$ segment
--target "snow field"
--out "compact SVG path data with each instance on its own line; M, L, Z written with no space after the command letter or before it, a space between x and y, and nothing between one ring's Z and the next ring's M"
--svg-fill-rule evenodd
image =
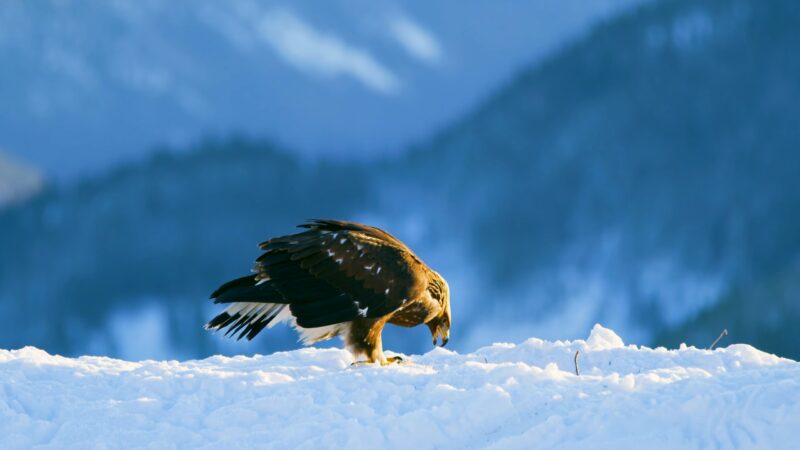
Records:
M796 448L800 415L800 364L739 344L710 351L684 347L679 350L626 346L615 333L596 324L587 340L549 342L533 338L518 344L495 344L464 355L438 348L403 365L351 367L352 357L345 350L308 348L265 356L212 357L204 360L131 362L101 357L64 358L30 347L17 350L0 350L0 448L345 448L574 448L578 449L645 448ZM573 357L579 349L580 375L576 377Z

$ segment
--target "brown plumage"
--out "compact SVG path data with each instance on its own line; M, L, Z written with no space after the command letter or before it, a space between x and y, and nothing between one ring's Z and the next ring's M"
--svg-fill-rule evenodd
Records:
M347 347L357 358L364 354L367 362L390 363L398 358L385 358L382 351L381 333L386 323L408 327L425 324L431 329L435 346L440 335L443 347L449 339L450 319L449 289L445 280L426 265L402 242L381 229L352 222L329 220L314 220L299 226L307 230L296 234L274 238L260 244L265 253L258 258L253 269L254 274L228 282L215 291L211 297L215 303L229 304L228 308L209 322L205 328L212 330L227 328L226 334L251 339L264 329L280 322L288 322L297 329L306 345L341 335Z

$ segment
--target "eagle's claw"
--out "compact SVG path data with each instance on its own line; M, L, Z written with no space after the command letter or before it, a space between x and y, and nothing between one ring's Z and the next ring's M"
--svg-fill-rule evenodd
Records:
M402 357L398 356L396 356L392 357L386 358L386 362L381 365L388 365L394 363L401 363L404 361Z
M402 357L398 356L395 356L386 358L382 361L372 360L360 361L356 361L351 363L351 367L362 366L362 365L373 364L379 362L381 366L384 366L392 364L400 364L405 361Z

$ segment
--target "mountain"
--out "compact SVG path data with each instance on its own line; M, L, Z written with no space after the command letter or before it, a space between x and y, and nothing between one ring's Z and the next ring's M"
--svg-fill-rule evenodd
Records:
M576 325L599 319L630 334L651 338L690 321L724 298L735 295L748 305L785 302L757 286L792 270L800 259L800 192L794 188L800 157L795 148L800 138L794 119L798 114L800 59L794 55L800 11L796 3L781 1L673 1L643 8L597 30L590 37L520 77L478 111L408 159L404 171L427 170L425 188L438 207L431 223L461 224L474 259L481 257L492 274L493 298L504 301L479 315L488 336L496 326L511 334L509 324L522 322L518 334L537 322L537 334L560 336ZM782 344L750 329L735 338L796 356L790 340ZM709 344L722 328L694 330L697 345ZM798 313L774 307L787 315L770 332L778 334ZM728 308L741 319L750 320L740 309ZM789 298L799 293L785 282ZM525 308L500 306L507 300Z
M632 315L627 321L644 329L670 327L694 316L736 286L777 272L797 261L800 195L793 185L800 163L800 154L794 151L800 132L794 124L800 90L793 81L800 72L800 59L792 55L799 9L792 2L672 2L642 9L600 29L589 38L521 77L467 120L455 126L409 161L407 171L419 167L447 167L447 176L426 175L426 187L437 193L442 215L473 226L472 249L492 261L497 282L511 283L511 295L517 295L540 268L543 272L536 285L554 284L548 291L533 286L535 296L579 299L566 317L584 314L585 307L595 309L590 315Z
M166 355L196 355L200 352L216 351L202 325L214 309L206 298L225 279L248 272L257 243L274 234L289 231L299 219L316 215L339 217L348 216L365 201L359 192L368 192L361 169L325 164L309 166L268 145L233 141L206 144L202 151L181 155L161 154L140 165L124 168L70 189L54 187L25 205L9 208L0 217L0 300L3 347L16 347L29 342L60 353L89 352L101 354L123 354L131 341L141 345L156 336L166 337L148 348L154 351L167 351ZM290 348L297 339L286 330L274 334L269 344L275 348ZM37 317L21 330L17 324L22 317Z
M168 355L198 356L216 352L261 351L290 348L296 339L291 331L276 329L247 346L206 335L199 327L215 310L204 298L222 281L244 273L257 253L254 244L270 236L290 232L293 225L309 217L336 217L369 222L389 229L448 279L452 291L454 326L450 346L467 350L494 340L515 341L530 335L562 339L574 338L597 320L610 324L627 338L658 344L678 340L705 347L727 326L734 340L797 359L799 354L791 326L800 312L786 305L800 293L792 281L800 256L800 192L795 188L800 156L795 150L800 134L793 118L800 117L800 61L793 49L800 40L800 7L789 1L673 0L646 6L596 29L590 36L521 74L473 113L400 156L354 163L304 159L280 146L252 140L224 140L201 143L190 152L166 153L71 188L55 188L0 215L0 274L0 344L3 348L32 344L55 352L123 355L148 335ZM416 353L429 341L425 330L395 330L387 334L387 348Z
M39 172L32 168L14 161L1 151L0 154L0 209L12 203L21 202L35 195L44 188L44 178Z
M724 340L738 342L744 340L769 344L771 351L780 354L797 354L797 342L789 333L800 318L800 304L796 301L800 290L800 265L796 260L787 267L782 268L775 273L769 273L760 278L749 283L745 283L730 290L715 304L676 328L663 331L657 338L658 342L668 345L684 341L710 344L714 340L713 335L724 330L728 331Z
M636 0L573 0L509 1L501 9L491 2L468 1L437 5L422 1L398 2L391 0L318 2L314 1L252 0L174 2L166 0L132 1L89 0L80 2L11 0L0 2L0 58L10 70L0 71L0 145L12 149L56 179L74 180L126 162L138 161L158 146L187 147L208 136L238 134L277 141L307 156L359 157L397 152L463 115L526 64L538 61L587 32L593 25L640 2Z

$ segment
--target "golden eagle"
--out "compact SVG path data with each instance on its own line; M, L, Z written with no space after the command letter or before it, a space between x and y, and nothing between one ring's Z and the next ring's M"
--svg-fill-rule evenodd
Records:
M341 335L346 346L355 357L365 356L367 362L384 365L401 359L383 357L381 335L385 323L409 327L425 323L432 333L435 346L440 335L442 347L448 343L451 320L448 284L439 274L431 269L403 243L388 233L378 228L351 222L332 220L313 220L298 226L307 230L300 233L273 238L259 245L265 253L257 259L251 275L233 280L223 285L210 296L215 302L229 305L225 311L213 318L205 327L210 330L227 328L226 335L251 339L264 329L280 322L288 322L298 330L302 342L307 345Z

